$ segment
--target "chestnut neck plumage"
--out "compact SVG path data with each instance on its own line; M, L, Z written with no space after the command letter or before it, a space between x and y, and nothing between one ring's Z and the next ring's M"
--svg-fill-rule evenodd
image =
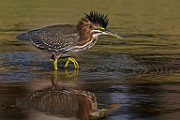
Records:
M76 52L80 51L85 50L90 48L97 42L98 36L93 36L93 34L92 30L96 29L96 25L92 24L87 18L82 18L81 21L80 20L77 26L77 28L79 36L80 36L78 41L77 44L76 44L74 49L77 49L74 51L78 51Z
M94 34L90 31L94 30L92 29L95 28L95 25L91 25L93 24L86 18L82 18L79 22L77 26L78 31L79 35L80 36L79 41L84 42L82 41L87 42L92 39L93 35Z

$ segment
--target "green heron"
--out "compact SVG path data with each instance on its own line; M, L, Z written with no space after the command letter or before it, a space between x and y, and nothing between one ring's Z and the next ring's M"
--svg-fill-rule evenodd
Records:
M53 53L50 60L54 65L54 69L58 71L58 63L59 59L60 61L65 59L66 61L64 67L67 68L70 61L74 64L74 69L79 69L79 67L78 63L74 58L70 56L73 53L89 49L90 48L96 43L99 35L110 35L118 38L121 39L119 35L108 30L106 28L108 24L109 20L108 21L108 16L95 11L91 11L90 14L85 14L85 17L80 20L77 25L66 24L62 25L54 25L26 32L21 33L17 35L17 39L30 41L34 46L45 51L49 51Z

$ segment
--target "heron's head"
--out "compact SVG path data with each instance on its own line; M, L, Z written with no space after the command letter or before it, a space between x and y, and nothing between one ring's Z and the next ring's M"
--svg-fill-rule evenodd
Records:
M122 39L122 37L116 33L113 32L107 29L107 26L109 22L108 16L95 11L91 11L89 14L85 14L85 17L81 19L81 20L78 25L81 29L83 34L84 33L89 33L87 34L91 33L94 37L101 35L108 35L113 36L117 38Z

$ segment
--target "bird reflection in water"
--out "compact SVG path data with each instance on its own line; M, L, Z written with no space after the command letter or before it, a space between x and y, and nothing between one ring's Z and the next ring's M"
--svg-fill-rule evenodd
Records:
M58 82L58 74L56 70L52 78L52 85L47 87L43 89L36 90L25 97L17 100L17 105L20 109L33 110L37 111L38 112L45 113L46 115L50 115L62 118L71 118L83 120L93 120L99 118L97 119L104 117L105 113L107 110L106 109L98 110L97 107L97 103L95 94L91 93L91 92L79 90L72 87L69 87L57 84ZM47 118L43 119L47 120Z

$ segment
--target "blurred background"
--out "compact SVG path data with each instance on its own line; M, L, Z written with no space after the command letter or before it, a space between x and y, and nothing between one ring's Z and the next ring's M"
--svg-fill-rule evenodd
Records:
M21 0L0 0L0 120L17 120L55 119L63 120L80 119L84 120L89 119L98 119L90 116L93 114L100 114L103 108L106 112L102 119L111 120L179 120L180 108L180 40L180 17L179 10L180 2L177 0L153 0L149 1L141 0L92 0L88 1L76 0L33 0L29 1ZM84 17L84 13L88 13L93 10L109 15L109 23L108 28L124 37L124 40L120 40L107 36L100 37L96 45L87 51L75 54L75 56L80 66L80 71L75 71L71 65L67 70L62 69L63 63L60 63L60 69L56 74L53 70L53 65L49 61L51 54L46 52L41 51L33 47L30 43L17 40L16 35L21 32L56 24L77 24L80 19ZM48 101L50 98L44 100L42 107L46 104L51 106L51 110L41 109L30 99L37 97L31 97L34 93L41 94L36 91L44 91L42 95L52 95L44 94L48 91L58 90L64 94L64 88L71 93L70 96L75 94L75 98L71 99L70 104L74 101L76 105L75 114L65 115L61 112L54 112L52 104ZM96 110L87 110L87 116L82 108L90 109L87 104L82 104L85 98L93 99L83 92L89 92L95 96L96 100L92 105L97 104ZM68 112L71 107L64 106ZM110 110L109 106L117 106ZM54 81L58 87L54 87ZM84 98L78 96L83 94ZM61 104L55 102L53 104Z

